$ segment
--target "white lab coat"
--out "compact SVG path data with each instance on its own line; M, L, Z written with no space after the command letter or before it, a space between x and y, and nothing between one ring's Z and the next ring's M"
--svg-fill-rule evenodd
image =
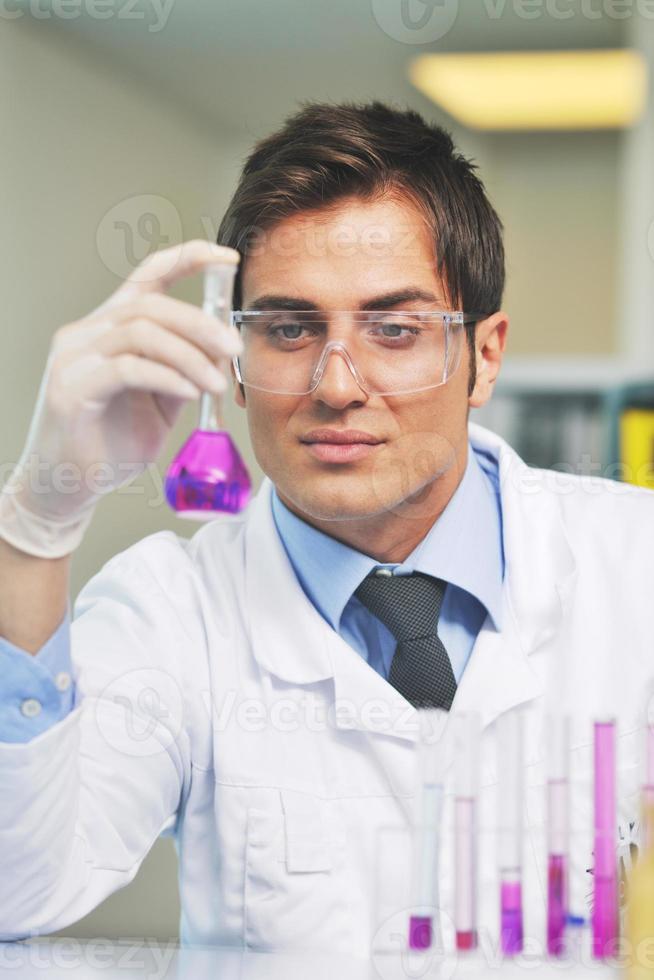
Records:
M267 481L244 516L204 524L188 541L167 530L151 535L110 560L82 591L76 604L71 646L79 701L69 717L26 744L0 744L0 940L46 933L72 924L129 881L159 834L174 834L179 856L183 941L283 950L310 948L365 955L397 934L407 903L408 836L405 829L414 791L416 714L413 708L326 624L301 590L275 530ZM564 675L574 694L573 910L587 912L590 858L591 718L611 709L620 716L620 825L625 832L637 814L639 720L653 663L654 493L624 485L528 468L501 438L471 423L470 441L499 458L506 566L503 628L499 634L485 621L457 692L452 710L480 709L482 716L481 928L492 944L497 936L497 885L494 835L497 769L492 724L504 711L525 704L526 935L542 939L545 711L548 676L563 688ZM448 797L443 823L440 904L446 934L452 917L451 816Z

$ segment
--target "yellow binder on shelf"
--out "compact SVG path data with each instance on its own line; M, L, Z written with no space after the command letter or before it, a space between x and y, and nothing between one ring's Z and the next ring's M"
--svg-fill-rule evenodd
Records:
M621 459L624 469L624 481L647 488L654 489L654 409L630 408L624 411L620 418L620 437Z

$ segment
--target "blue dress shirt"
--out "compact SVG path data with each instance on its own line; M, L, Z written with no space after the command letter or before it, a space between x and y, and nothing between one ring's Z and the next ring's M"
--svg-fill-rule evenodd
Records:
M468 459L463 477L446 507L425 537L404 562L395 564L381 563L321 532L292 513L274 492L272 498L273 515L280 537L303 590L323 617L377 672L387 679L396 644L393 635L352 593L374 568L388 568L395 574L424 573L447 581L439 620L438 633L450 657L455 678L459 682L487 613L495 629L501 629L504 558L502 538L502 518L496 460L469 445Z
M0 742L27 742L63 718L72 710L74 699L74 686L70 650L70 607L59 626L37 653L33 655L1 638L0 643Z
M329 624L382 675L387 678L395 646L393 635L352 594L370 571L377 567L388 567L395 575L419 571L447 581L439 622L439 634L449 654L457 683L462 675L476 637L488 613L496 630L501 628L501 598L504 569L501 509L496 461L470 446L465 474L444 511L429 532L404 563L384 565L322 533L293 514L273 492L272 506L275 523L303 590ZM74 707L75 693L70 650L70 603L63 621L35 656L0 638L0 742L27 742L67 715Z

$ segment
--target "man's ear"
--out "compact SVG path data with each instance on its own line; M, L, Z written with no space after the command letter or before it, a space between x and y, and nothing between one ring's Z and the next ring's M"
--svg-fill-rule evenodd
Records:
M491 397L495 381L499 373L505 348L509 323L507 314L502 311L498 311L485 319L477 323L475 335L476 376L475 385L469 399L469 407L482 407Z
M230 367L234 384L234 398L235 402L239 407L244 408L246 404L245 397L244 386L237 380L233 362L230 362Z

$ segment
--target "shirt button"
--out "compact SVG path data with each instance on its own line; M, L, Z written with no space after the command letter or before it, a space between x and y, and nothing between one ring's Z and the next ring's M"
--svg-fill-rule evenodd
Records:
M375 575L383 577L391 577L393 574L392 570L387 568L379 568L375 570Z
M60 692L65 692L70 687L71 683L71 678L69 673L61 671L57 674L55 678L55 684L57 688Z
M21 704L20 710L25 717L36 717L42 711L42 705L36 698L26 698Z

